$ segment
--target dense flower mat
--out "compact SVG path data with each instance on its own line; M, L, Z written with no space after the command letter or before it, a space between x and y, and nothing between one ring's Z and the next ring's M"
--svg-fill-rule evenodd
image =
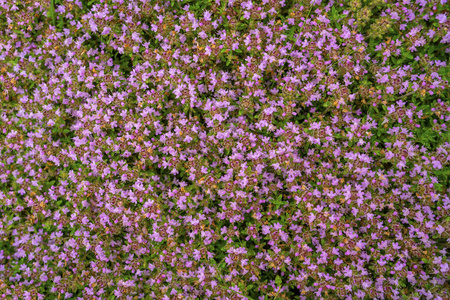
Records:
M449 299L450 188L450 67L450 5L447 0L230 1L76 0L0 0L0 299L415 299Z

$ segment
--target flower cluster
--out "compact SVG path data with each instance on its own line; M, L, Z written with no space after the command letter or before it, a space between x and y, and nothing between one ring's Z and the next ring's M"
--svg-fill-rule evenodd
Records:
M450 20L448 0L330 0L198 0L81 0L23 1L0 1L0 299L348 299L450 299L450 262L447 253L450 241L450 116L449 87Z

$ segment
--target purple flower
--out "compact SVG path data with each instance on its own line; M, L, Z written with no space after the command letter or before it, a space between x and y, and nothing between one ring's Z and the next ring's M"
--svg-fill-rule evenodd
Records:
M445 14L438 14L436 17L436 18L439 22L441 24L446 22L447 20L447 15Z
M435 160L433 161L432 162L433 168L437 169L439 169L437 170L442 169L442 165L440 161Z
M44 282L48 280L48 278L46 274L41 274L40 276L40 280Z

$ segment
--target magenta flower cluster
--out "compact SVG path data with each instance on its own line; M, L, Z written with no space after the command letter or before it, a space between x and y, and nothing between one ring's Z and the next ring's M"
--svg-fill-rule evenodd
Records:
M0 299L219 299L450 299L450 196L450 66L450 5L447 0L119 0L0 0Z

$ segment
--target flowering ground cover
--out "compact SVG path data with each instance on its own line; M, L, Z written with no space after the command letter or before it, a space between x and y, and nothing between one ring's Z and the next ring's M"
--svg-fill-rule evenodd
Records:
M0 0L0 299L450 299L450 271L448 251L450 244L450 66L450 5L447 0L287 0L237 1L83 0Z

